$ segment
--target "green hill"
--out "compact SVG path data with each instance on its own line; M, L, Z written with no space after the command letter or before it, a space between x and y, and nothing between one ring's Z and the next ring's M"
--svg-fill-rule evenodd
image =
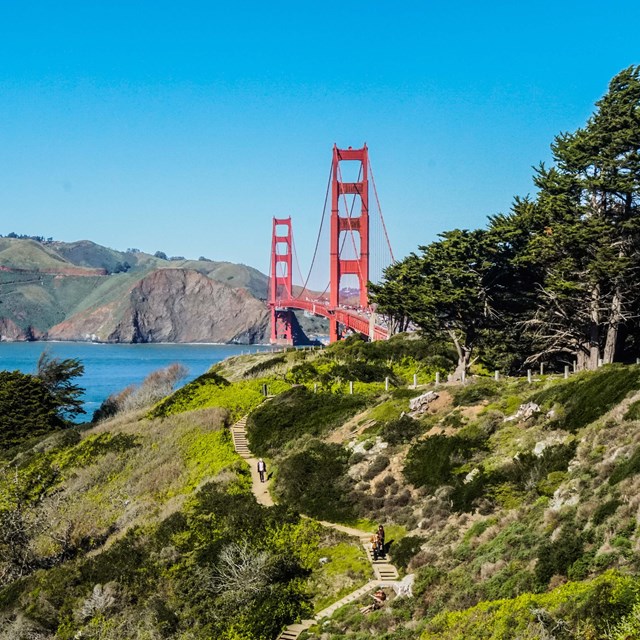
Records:
M153 341L157 335L168 341L243 342L264 341L266 333L266 309L263 302L267 294L267 277L251 267L207 260L166 259L135 250L117 251L86 240L70 243L39 239L0 237L0 333L3 340L24 340L37 339L119 341ZM160 272L168 273L160 293L167 308L150 310L144 299L132 293L151 279L156 287L159 281L154 275ZM197 319L189 311L193 307L212 320L210 326L195 327ZM137 321L138 325L148 327L144 333L136 332L136 317L146 316L156 322L152 327L148 321ZM244 322L231 322L232 317L243 318Z
M381 610L364 616L355 601L300 637L317 638L457 639L636 638L639 605L638 521L640 470L640 366L613 365L565 379L556 375L526 379L473 377L464 385L434 384L435 373L454 370L456 355L424 341L399 336L385 343L366 344L352 339L323 350L240 356L226 361L147 411L125 412L89 428L55 434L11 462L0 483L0 512L4 523L29 522L30 532L16 550L6 528L0 541L0 617L11 638L275 638L283 626L338 598L369 579L357 546L298 514L371 530L384 523L392 562L414 579L413 598L393 597ZM232 449L228 426L249 411L248 440L254 454L263 456L274 476L272 491L279 507L259 507L249 491L248 468ZM409 416L411 398L434 391L423 413ZM240 583L229 582L228 562L244 567ZM250 588L257 567L264 567L254 593ZM263 384L275 397L263 402ZM419 388L410 386L417 371Z

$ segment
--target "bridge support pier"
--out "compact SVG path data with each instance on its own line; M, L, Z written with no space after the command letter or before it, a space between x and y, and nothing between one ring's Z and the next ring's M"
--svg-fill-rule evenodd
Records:
M339 334L339 325L338 321L332 318L329 318L329 331L330 343L333 343L339 340L340 335Z
M293 346L293 339L292 318L293 312L289 309L278 309L272 306L271 319L271 334L270 343L283 346Z

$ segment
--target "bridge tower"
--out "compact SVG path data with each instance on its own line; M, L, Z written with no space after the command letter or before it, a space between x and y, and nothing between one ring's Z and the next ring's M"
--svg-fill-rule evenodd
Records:
M366 144L360 149L338 149L334 143L332 167L332 197L330 241L330 309L338 309L340 302L340 284L343 275L352 274L357 276L359 284L359 305L365 310L368 306L369 256L369 204L368 181L368 150ZM357 161L361 163L358 182L342 182L340 167L340 161ZM340 253L344 242L350 240L343 237L345 233L359 234L359 249L356 244L356 257L352 259L342 259ZM360 211L347 210L345 215L341 215L339 207L340 198L343 197L346 205L346 195L360 196ZM330 342L338 340L338 321L330 318Z
M291 217L280 219L273 217L271 261L268 304L271 311L271 331L270 344L293 345L292 320L292 310L278 306L280 300L292 298L292 232Z

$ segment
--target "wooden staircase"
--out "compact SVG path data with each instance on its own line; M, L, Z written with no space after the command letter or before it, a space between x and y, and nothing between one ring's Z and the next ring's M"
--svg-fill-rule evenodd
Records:
M235 450L243 458L247 459L252 457L251 453L249 449L246 434L246 425L248 416L244 416L231 427L231 433Z

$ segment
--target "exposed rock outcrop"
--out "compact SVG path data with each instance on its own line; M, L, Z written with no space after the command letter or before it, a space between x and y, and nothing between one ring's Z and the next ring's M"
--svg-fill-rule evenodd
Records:
M196 271L180 269L161 269L153 272L136 283L124 299L79 313L51 328L47 334L47 339L66 340L86 340L134 343L159 342L235 342L245 344L266 341L269 318L265 305L243 289L233 289Z
M10 319L6 318L0 318L0 341L7 341L11 342L16 341L28 341L38 339L39 335L30 327L23 329Z

